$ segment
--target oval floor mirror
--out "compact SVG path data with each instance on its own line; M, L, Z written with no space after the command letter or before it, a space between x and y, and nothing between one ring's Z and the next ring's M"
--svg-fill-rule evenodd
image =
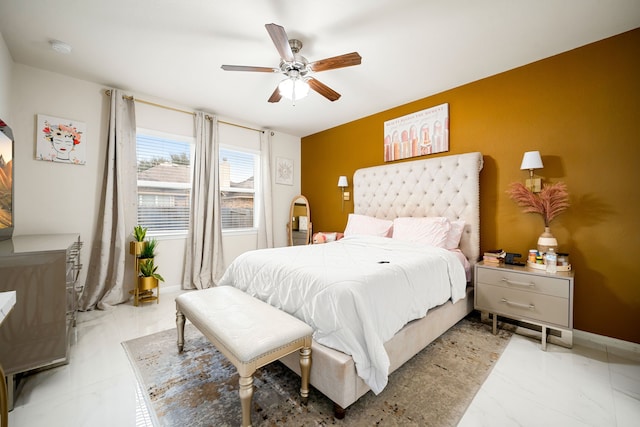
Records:
M292 200L290 210L289 221L287 225L288 239L288 243L290 246L295 245L306 245L311 242L312 230L312 226L310 214L310 208L309 203L306 197L302 195L298 195Z

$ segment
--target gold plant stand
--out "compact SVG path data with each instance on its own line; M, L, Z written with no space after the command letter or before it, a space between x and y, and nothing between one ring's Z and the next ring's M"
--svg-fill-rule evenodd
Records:
M134 281L134 289L129 292L134 295L134 306L137 306L141 303L152 301L159 303L159 291L160 289L158 280L151 277L139 277L140 259L139 255L140 255L146 245L146 241L141 242L135 241L130 241L130 252L134 257L134 272L135 276ZM156 294L154 295L153 289L156 289Z

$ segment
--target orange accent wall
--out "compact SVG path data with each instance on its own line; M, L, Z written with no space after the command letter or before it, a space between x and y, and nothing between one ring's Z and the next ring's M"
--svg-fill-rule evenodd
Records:
M383 125L385 121L444 103L449 103L450 126L450 152L433 156L479 151L484 155L484 167L481 173L481 250L500 248L525 255L533 247L544 226L541 216L522 213L505 192L510 182L526 180L528 172L519 169L524 151L540 150L545 168L535 172L547 182L565 181L569 189L572 206L551 223L551 229L559 242L559 251L568 252L575 273L574 328L640 344L640 175L640 28L629 32L336 127L302 138L302 193L308 197L313 214L314 231L343 231L354 202L347 200L341 212L341 192L336 182L341 174L349 177L348 191L352 192L352 177L355 169L383 164Z

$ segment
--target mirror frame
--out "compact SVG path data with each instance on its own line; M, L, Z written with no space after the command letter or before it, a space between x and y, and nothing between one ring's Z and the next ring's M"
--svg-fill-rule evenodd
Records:
M308 222L307 227L306 244L310 244L312 236L312 225L310 211L310 206L308 200L304 195L300 194L293 198L290 206L289 221L287 224L288 244L289 246L293 246L293 227L294 209L296 205L306 205L307 220Z
M3 193L9 192L8 202L10 203L5 212L5 216L8 216L9 223L0 227L0 241L11 239L14 231L15 217L15 170L14 166L15 148L15 142L11 128L0 118L0 133L2 137L0 140L1 148L0 153L4 152L6 156L1 156L3 159L3 175L6 175L7 168L11 170L10 176L5 176L5 183L9 183L8 188L1 189ZM3 195L6 199L6 194Z

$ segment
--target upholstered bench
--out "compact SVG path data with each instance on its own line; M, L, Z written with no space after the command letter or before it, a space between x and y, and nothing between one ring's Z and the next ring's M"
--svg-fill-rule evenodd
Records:
M312 328L302 321L236 288L228 286L222 286L182 294L176 298L176 320L178 335L178 351L182 353L184 346L184 327L186 318L223 354L233 363L239 374L239 392L242 410L242 426L251 426L251 403L253 395L253 374L257 369L297 350L300 354L301 385L300 392L304 403L309 396L309 377L311 365L311 352Z

